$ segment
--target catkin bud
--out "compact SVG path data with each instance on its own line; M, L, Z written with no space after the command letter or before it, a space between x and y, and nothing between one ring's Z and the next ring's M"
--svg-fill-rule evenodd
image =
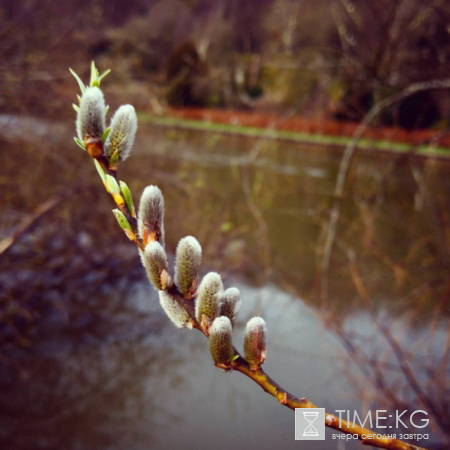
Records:
M121 161L125 160L129 155L132 149L137 129L137 118L135 110L132 105L123 105L115 113L111 121L111 130L105 143L105 156L109 159L116 154L118 159Z
M195 312L197 320L202 323L204 316L211 321L215 319L217 315L219 302L219 295L223 289L223 285L219 274L213 272L206 274L199 286Z
M83 95L77 116L76 125L78 137L80 141L84 143L86 136L93 138L101 138L105 129L105 104L102 91L98 87L87 88Z
M198 281L198 271L201 261L201 256L202 250L200 245L194 237L189 236L180 240L176 250L175 281L176 284L181 293L187 298L193 298L196 292Z
M225 370L230 370L234 355L234 351L232 343L232 328L230 320L226 317L223 316L215 319L211 327L210 328L209 343L211 355L216 366Z
M192 321L189 315L185 309L177 302L173 295L166 291L160 291L159 293L160 303L169 318L174 324L178 328L192 328Z
M248 362L252 370L256 370L260 368L261 364L263 364L266 358L266 339L267 331L265 321L260 317L254 317L247 322L244 337L244 353L246 361Z
M149 280L156 290L164 290L166 286L161 276L163 272L168 270L168 264L167 257L165 251L162 246L158 242L154 241L155 242L151 242L146 246L143 261L146 272Z
M165 246L164 223L164 198L159 188L155 186L149 186L145 188L140 200L139 215L138 225L140 235L144 241L145 246L152 241L158 241L163 247Z
M220 295L219 305L219 316L225 316L229 318L233 329L241 304L241 302L239 290L236 288L229 288Z

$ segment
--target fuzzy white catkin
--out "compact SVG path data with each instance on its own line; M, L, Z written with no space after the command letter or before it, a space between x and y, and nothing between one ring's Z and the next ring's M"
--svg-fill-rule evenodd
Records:
M134 142L137 129L137 118L135 110L132 105L123 105L115 113L111 121L111 131L105 143L105 153L108 159L117 151L120 161L125 160L129 155L132 149Z
M168 270L168 264L167 257L165 251L159 242L153 241L146 246L143 261L146 272L149 280L156 290L163 290L161 279L161 274L163 270Z
M90 87L83 94L80 104L76 122L77 134L81 142L84 142L86 135L101 138L105 130L105 103L102 91L96 87Z
M219 304L219 316L225 316L229 318L232 326L234 328L235 323L241 304L240 294L238 289L233 287L227 289L220 295Z
M159 291L159 295L160 303L165 312L174 325L178 328L192 328L192 323L189 315L186 311L176 300L169 292L165 291Z
M157 233L159 233L160 237L159 241L164 248L165 244L164 219L164 199L161 190L156 186L148 186L144 190L140 200L138 225L140 237L143 237L144 231L144 222L148 224L148 226L153 227Z
M246 326L244 334L244 355L245 359L253 370L258 369L264 362L266 358L266 347L267 331L265 321L260 317L254 317L249 320Z
M210 319L213 320L217 315L219 303L219 295L223 289L223 286L220 274L213 272L206 274L199 286L195 312L197 320L201 323L203 314Z
M193 284L197 277L198 271L201 261L202 250L198 241L191 235L180 240L176 250L175 281L175 283L180 291L184 296L189 295Z
M209 331L209 343L211 355L215 363L228 367L231 365L234 354L234 351L232 343L232 328L230 320L226 317L223 316L215 319Z

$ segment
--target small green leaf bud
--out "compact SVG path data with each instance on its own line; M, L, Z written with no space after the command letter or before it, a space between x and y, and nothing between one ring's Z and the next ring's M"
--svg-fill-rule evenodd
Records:
M234 288L229 288L220 295L219 305L220 304L219 312L219 316L225 316L229 318L232 326L234 328L235 323L241 304L240 294L238 289Z
M117 110L112 119L111 124L111 130L105 142L105 156L109 159L117 152L119 161L123 161L128 157L132 149L137 129L137 118L135 110L132 105L123 105Z
M100 85L102 80L111 72L111 69L109 69L105 71L102 75L98 77L98 84Z
M140 200L139 211L139 218L138 222L139 232L146 246L150 241L157 241L164 247L165 243L164 226L164 198L159 188L155 186L149 186L145 188Z
M175 281L175 283L180 291L185 297L190 299L194 297L196 293L198 281L198 271L201 261L202 250L198 241L191 235L180 240L176 250Z
M102 142L104 143L108 137L111 131L111 127L108 127L104 132L101 138Z
M75 141L79 147L86 151L86 149L84 143L77 138L75 136L74 139Z
M224 370L231 370L233 358L234 358L234 351L232 343L232 328L231 323L228 317L222 316L214 320L210 328L209 343L211 355L216 366Z
M106 183L108 190L112 196L119 208L123 208L125 204L125 201L120 190L120 188L115 178L108 174L106 176Z
M124 230L128 230L132 231L132 229L128 221L125 216L120 210L116 209L115 209L112 211L116 218L118 222L120 227Z
M160 304L166 313L169 318L174 324L178 328L192 328L192 321L189 315L185 309L178 303L176 299L173 295L166 291L159 291Z
M101 166L99 162L98 161L94 159L94 163L99 175L106 186L107 185L107 181L106 174L104 170Z
M98 70L96 69L94 61L92 61L91 64L91 73L90 82L90 86L95 86L99 87L97 82L99 74Z
M166 254L164 249L158 242L154 241L155 242L151 242L146 246L143 260L147 275L151 283L156 290L165 290L161 279L162 272L168 270L168 263Z
M119 185L120 183L120 188L121 190L127 206L132 216L132 217L136 217L135 209L133 201L131 192L126 183L120 180Z
M195 312L197 320L201 323L203 322L203 316L212 321L216 318L219 304L219 295L223 289L223 286L220 275L217 273L212 272L205 275L199 287Z
M116 179L112 176L107 174L106 177L106 182L109 190L111 194L120 194L121 191L120 190L119 184L118 184Z
M80 141L84 143L86 136L94 138L101 138L105 130L105 104L102 91L96 87L88 88L83 93L76 122L77 134Z
M246 361L248 362L252 370L258 370L264 362L266 358L266 341L267 331L265 321L260 317L254 317L248 321L244 334L244 353Z
M86 91L86 87L78 75L70 68L68 69L75 78L80 88L82 94Z

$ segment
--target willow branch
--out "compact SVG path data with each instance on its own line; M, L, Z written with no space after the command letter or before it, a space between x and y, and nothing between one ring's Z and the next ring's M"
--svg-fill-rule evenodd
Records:
M306 398L298 398L291 394L274 381L262 368L256 370L252 370L249 365L235 348L233 353L237 356L232 365L233 370L240 372L249 378L257 384L267 393L279 401L279 403L293 410L297 408L318 408ZM352 422L343 420L330 413L325 413L325 425L340 432L353 435L357 435L362 444L389 450L426 450L426 449L395 439L390 438L362 427ZM208 338L208 334L195 317L194 303L193 299L186 299L174 284L166 289L176 298L178 303L188 312L192 322L192 327L198 330ZM134 242L141 251L143 245L142 241L139 237ZM137 237L137 226L133 227L134 223L138 224L135 218L132 226L135 231ZM131 218L131 213L127 210L126 211Z
M197 262L188 261L188 265L195 267L194 275L189 275L189 285L174 283L174 277L169 272L166 253L160 243L164 245L163 230L163 213L164 203L160 190L152 185L148 187L142 196L145 205L145 195L151 200L149 208L154 210L145 211L145 206L140 208L138 220L128 186L124 182L117 183L117 162L127 157L133 144L137 121L134 108L130 105L120 107L112 119L111 133L117 133L116 138L107 148L106 154L99 133L104 134L105 109L103 95L96 86L100 85L101 77L92 62L91 88L88 92L79 77L75 74L83 93L87 91L80 100L80 107L74 106L79 115L77 119L78 136L77 142L96 162L97 168L107 191L112 197L119 210L113 210L119 224L129 239L134 242L143 257L148 258L148 250L152 259L148 273L152 285L163 297L167 295L186 311L181 322L174 321L166 308L167 313L177 326L197 329L209 338L210 348L216 366L228 371L235 370L242 373L259 385L266 392L291 409L317 407L305 398L298 398L289 393L268 376L261 368L266 352L265 323L262 318L254 317L247 325L246 334L250 325L253 327L251 333L246 335L244 339L245 360L232 345L232 325L230 318L234 321L238 308L232 315L217 317L212 308L217 308L216 300L223 287L220 275L211 273L204 278L199 288L199 298L196 306L195 300L198 280L197 270L200 263L201 247L193 237L199 248ZM350 422L339 419L333 414L326 414L325 425L338 431L356 436L364 444L391 450L424 450L417 446L384 436ZM345 167L344 173L340 173L342 188L346 171ZM208 276L209 286L203 285ZM85 135L84 145L80 140ZM153 205L156 194L157 201Z
M0 256L3 254L19 240L24 233L47 213L52 210L57 206L63 201L65 197L61 195L57 195L42 203L28 216L23 219L18 226L14 234L1 240L0 241Z
M259 385L264 391L279 401L283 405L292 410L299 408L319 408L306 398L298 398L286 391L279 385L268 375L261 368L255 371L251 370L248 364L239 354L236 350L235 354L240 356L234 362L233 369L242 373ZM353 435L357 435L362 444L390 450L426 450L415 445L407 443L397 439L378 437L380 434L349 421L341 420L333 414L325 413L325 425L340 432ZM367 436L373 436L369 440Z

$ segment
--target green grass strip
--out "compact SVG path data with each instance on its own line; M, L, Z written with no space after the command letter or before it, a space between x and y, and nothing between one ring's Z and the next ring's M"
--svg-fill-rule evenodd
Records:
M184 119L168 117L159 117L143 113L139 113L139 120L161 126L188 129L203 131L211 131L228 134L284 140L321 145L330 145L344 147L348 145L352 138L347 136L338 136L314 134L310 134L302 132L298 132L260 128L228 124L208 122L197 120ZM413 151L414 145L404 143L392 142L381 140L366 139L362 138L357 142L357 148L373 150L374 149L399 153L403 153ZM413 153L428 156L433 156L450 157L450 149L445 147L434 147L427 145L421 145L414 149Z

